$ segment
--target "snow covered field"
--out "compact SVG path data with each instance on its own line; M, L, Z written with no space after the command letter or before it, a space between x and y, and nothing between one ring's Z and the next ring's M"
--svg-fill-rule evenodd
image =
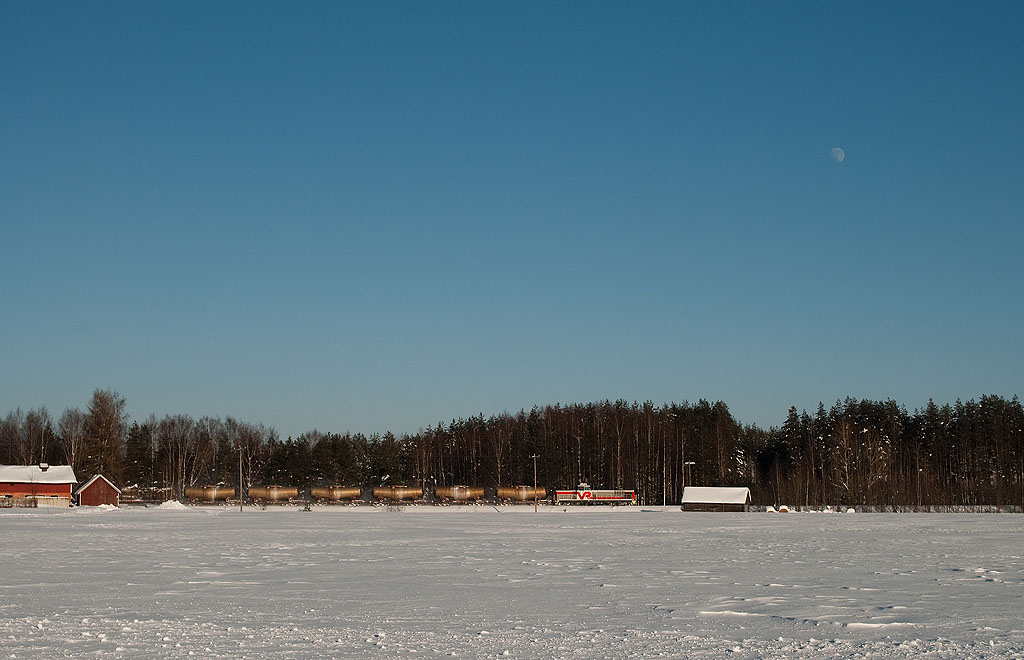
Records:
M0 513L0 658L156 658L511 657L515 658L732 657L1024 658L1024 516L1005 514L683 514L676 508L577 509L517 507L407 507L399 512L366 507L271 508L267 510L223 508L7 511Z

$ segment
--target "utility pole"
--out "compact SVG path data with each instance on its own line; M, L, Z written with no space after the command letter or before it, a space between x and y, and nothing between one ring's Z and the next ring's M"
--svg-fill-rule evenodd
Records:
M537 461L538 455L535 454L530 457L533 459L534 475L534 503L535 513L539 512L538 511L538 502L537 479Z

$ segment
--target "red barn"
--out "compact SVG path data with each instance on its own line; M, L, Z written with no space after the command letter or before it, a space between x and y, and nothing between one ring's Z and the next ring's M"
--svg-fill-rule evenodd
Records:
M91 506L108 505L119 506L119 495L122 492L107 479L101 475L95 475L74 493L80 506Z
M31 506L42 505L70 506L73 488L78 481L71 466L63 465L50 465L43 463L38 465L25 466L15 465L0 465L0 506L14 506L29 502Z

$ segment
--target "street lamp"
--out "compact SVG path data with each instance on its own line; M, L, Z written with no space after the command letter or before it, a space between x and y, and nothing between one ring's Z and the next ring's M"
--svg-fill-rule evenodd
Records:
M683 487L685 488L687 484L687 473L690 466L695 465L695 462L691 461L685 461L683 464Z
M662 454L663 477L663 507L665 507L667 502L667 439L663 429L662 434L663 456Z
M239 448L239 500L240 512L243 512L243 465L242 446L240 442L238 446Z
M534 454L530 456L533 460L534 474L534 497L535 513L539 512L538 511L538 504L537 481L537 461L538 455Z

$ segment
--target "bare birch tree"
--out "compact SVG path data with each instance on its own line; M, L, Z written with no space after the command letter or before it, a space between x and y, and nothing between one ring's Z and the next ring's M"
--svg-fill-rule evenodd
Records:
M57 439L66 462L74 469L78 468L86 443L86 415L76 408L66 408L58 422Z

